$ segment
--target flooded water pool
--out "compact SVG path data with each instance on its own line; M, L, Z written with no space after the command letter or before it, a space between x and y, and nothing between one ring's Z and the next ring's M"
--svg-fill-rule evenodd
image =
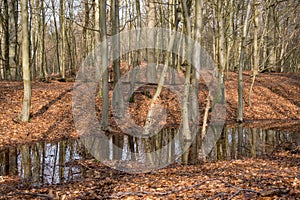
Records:
M145 159L145 152L149 150L143 142L137 138L120 135L109 135L109 144L105 147L100 144L97 137L78 140L66 140L55 142L42 142L5 149L0 152L0 176L9 175L16 175L22 177L30 177L30 181L35 185L56 184L77 180L84 177L88 172L84 167L74 164L76 161L91 158L91 154L105 150L108 161L119 160L124 162L129 161L134 161L143 162ZM202 141L196 136L193 140L187 154L188 163L196 163L204 157L207 161L237 159L245 157L259 157L268 154L270 154L276 150L288 150L300 144L300 133L281 132L270 130L265 130L257 128L248 128L238 127L236 128L224 128L218 138L208 142ZM150 151L154 151L165 146L167 142L171 142L171 145L157 156L155 162L168 163L171 157L176 158L173 162L185 162L179 147L179 143L176 139L170 140L170 136L176 134L177 129L165 129L156 136L151 139L152 148ZM119 146L121 150L114 152L113 144ZM88 152L92 145L95 152Z

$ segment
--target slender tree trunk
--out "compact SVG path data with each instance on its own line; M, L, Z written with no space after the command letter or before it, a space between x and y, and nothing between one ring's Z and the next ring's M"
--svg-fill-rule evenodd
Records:
M83 47L82 45L83 51L83 60L86 55L87 57L88 52L89 52L88 48L88 44L89 32L88 30L90 18L89 1L90 0L85 0L84 3L84 21L83 34L82 32L83 36Z
M96 45L99 45L102 40L103 36L100 32L101 32L101 27L100 26L102 22L100 22L101 13L100 8L101 10L100 5L101 4L100 0L95 0L95 15L94 13L95 19L94 18L95 25L95 29L98 30L100 30L98 33L96 30L95 34L95 41ZM98 93L99 97L103 97L102 82L102 76L100 76L99 79L99 91ZM100 68L100 74L103 74L103 68Z
M31 85L30 76L29 55L29 42L28 21L28 0L21 0L21 14L22 34L22 64L23 72L24 92L23 103L22 110L20 118L23 121L28 122L30 117L31 97Z
M32 80L35 80L37 71L36 59L37 47L37 37L36 39L37 31L37 16L35 12L36 9L37 11L37 7L35 4L35 0L29 0L29 27L29 36L30 40L29 47L30 58L31 76Z
M102 63L101 69L103 70L103 74L101 78L102 82L102 92L103 96L102 97L102 101L101 124L101 128L104 130L108 130L109 122L109 117L108 113L109 109L109 95L108 74L108 49L107 44L103 44L104 49L102 49L103 54L101 58L102 62L101 65ZM106 25L106 5L105 1L100 0L99 4L99 8L100 22L99 20L100 26L100 38L102 42L106 42L106 34L107 30Z
M253 6L254 24L253 43L253 76L251 86L250 85L249 97L248 102L249 100L249 104L251 107L251 97L253 88L255 81L256 76L258 75L259 61L259 57L258 40L258 16L257 9L256 0L253 0Z
M150 82L154 82L156 79L156 69L153 65L154 64L156 63L155 53L155 49L149 49L147 50L148 56L147 54L148 63L152 65L147 67L147 73L146 71L147 81ZM156 12L155 5L153 2L153 0L149 0L147 3L148 23L148 28L155 28L156 20ZM151 32L154 33L153 35L149 36L153 42L154 44L155 42L155 37L156 39L155 32Z
M228 72L230 68L233 64L234 63L230 63L230 56L232 56L232 52L231 52L233 45L233 34L234 36L233 29L233 16L234 12L233 5L233 0L230 0L229 7L229 24L227 29L228 35L226 38L227 42L226 57L226 78L228 78Z
M4 79L9 80L11 79L10 74L9 57L9 36L10 38L9 31L9 13L8 2L7 0L3 0L4 10L3 24L4 40L3 52L4 64Z
M30 148L28 144L21 146L21 149L22 161L23 166L24 174L23 174L25 179L28 181L30 181L29 178L32 177L32 173L31 168L32 167L31 156ZM23 1L28 1L26 0L21 0L21 7ZM29 184L30 186L30 183L26 183ZM28 10L25 11L28 12Z
M239 122L243 122L243 75L242 75L245 64L244 56L245 52L245 44L247 33L248 21L250 13L251 7L250 0L248 0L247 3L247 11L243 26L242 38L241 43L241 48L239 66L238 85L238 106L237 121Z
M101 20L103 19L100 19L100 6L101 2L100 1L102 0L95 0L95 12L94 16L95 28L97 30L101 30L99 29L101 28L100 25L101 24L100 21ZM99 44L101 40L101 38L100 31L98 33L96 30L95 34L95 40L96 44Z
M69 14L70 20L68 20L68 33L69 33L67 38L69 47L70 64L71 76L75 76L76 75L77 59L77 48L75 36L74 22L75 19L74 16L73 10L75 9L74 6L74 1L72 1L68 4L69 6ZM99 27L98 28L99 30Z
M60 67L61 77L64 82L65 79L65 64L66 48L66 44L65 23L65 2L64 0L60 0L60 16L61 34L61 58Z
M9 4L9 32L10 30L9 38L10 36L9 45L9 62L10 74L11 80L16 80L17 72L17 60L18 62L17 53L17 49L18 29L18 21L17 23L18 17L17 6L17 2L16 0L12 0Z
M44 61L44 40L45 42L44 33L44 26L45 22L44 9L44 1L42 0L37 0L37 9L38 13L37 17L38 27L38 31L37 35L38 39L37 58L37 63L39 70L39 79L44 81L47 75L46 68Z
M112 42L113 65L114 79L114 84L115 88L114 89L113 102L113 106L116 112L115 114L119 117L123 117L124 113L124 108L122 92L121 90L122 86L121 87L121 82L118 82L121 76L120 67L120 45L119 24L119 0L111 0L111 14L112 30L112 34L114 38Z
M114 80L114 85L116 85L121 76L120 73L120 46L119 27L119 0L111 0L111 13L112 31L112 35L116 37L115 38L113 42L113 55L114 59L113 62Z
M185 76L184 90L182 106L182 120L183 128L182 132L185 144L185 145L190 146L192 141L191 131L189 125L190 115L188 114L192 111L189 110L190 96L190 91L191 81L190 83L191 75L191 65L189 62L186 67ZM188 36L188 38L192 38L192 32L190 19L189 12L187 5L187 1L186 0L182 0L182 5L184 17L184 21L186 29L186 33ZM186 41L187 45L187 60L191 61L192 45L189 41ZM188 163L189 151L187 151L182 155L183 163L187 164Z
M226 99L225 95L224 76L224 71L226 66L225 55L225 47L224 45L225 41L223 19L223 9L224 11L223 5L221 2L221 0L218 0L218 16L217 14L218 22L218 65L219 72L218 76L219 84L218 93L218 97L220 101L220 102L225 103Z
M56 51L57 67L58 72L60 75L60 66L61 60L60 62L59 47L59 36L57 24L56 15L55 9L56 11L55 4L55 0L52 0L51 2L52 6L53 18L55 31L56 45Z
M137 49L134 53L133 66L130 83L130 92L131 96L129 100L130 102L134 102L134 91L136 76L136 74L139 69L139 65L140 49L139 51L140 45L141 33L140 28L141 30L141 11L140 4L139 0L136 0L137 21L137 38L136 36L135 44L137 45Z

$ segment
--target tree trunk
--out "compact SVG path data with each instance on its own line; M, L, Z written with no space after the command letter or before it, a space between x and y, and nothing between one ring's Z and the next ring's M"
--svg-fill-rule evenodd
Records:
M32 80L35 80L37 72L36 63L37 42L36 38L37 30L37 15L34 11L38 8L35 6L35 0L30 0L29 3L29 26L28 24L29 30L29 36L30 40L29 47L30 58L31 76Z
M30 117L31 97L31 85L30 76L29 55L29 42L28 21L28 0L21 0L21 10L22 38L22 65L23 73L24 91L23 104L20 119L25 122L28 122Z
M150 82L155 82L156 78L156 69L154 66L154 65L156 62L155 53L155 49L147 49L147 54L148 64L150 64L147 68L146 77L147 75L147 81ZM147 3L148 23L148 28L155 28L156 20L156 12L155 5L153 2L153 0L149 0ZM153 42L154 45L155 41L156 36L154 30L153 32L151 32L155 34L149 36Z
M109 109L109 96L108 75L108 49L107 45L109 44L104 43L103 46L104 47L102 50L103 53L101 58L102 62L101 70L102 70L103 74L100 80L102 80L102 102L101 123L101 128L104 130L108 130L109 121L108 123L109 117L108 113ZM106 4L104 1L100 1L99 4L99 8L100 22L99 20L100 26L100 38L102 42L106 42L106 34L107 30L106 25Z
M18 17L17 6L17 2L16 0L12 0L9 4L9 31L10 29L9 38L10 38L9 43L9 62L10 74L11 80L16 80L18 63L17 45L18 33Z
M251 96L253 88L255 81L256 76L258 75L259 61L259 57L258 40L258 16L257 9L256 0L253 0L253 8L254 22L253 27L254 25L253 42L253 76L251 86L250 85L249 97L248 101L250 106L251 106Z
M251 8L250 0L248 0L247 3L247 11L243 26L242 38L241 43L241 48L239 66L238 85L238 106L237 121L239 122L243 122L243 75L242 75L245 64L244 56L245 52L245 42L247 34L248 22L249 17Z
M28 144L24 145L21 148L22 162L24 174L23 175L25 180L30 181L29 178L32 177L32 172L31 167L32 169L31 155L30 148ZM21 7L23 3L23 1L28 1L26 0L21 0ZM26 184L30 185L30 183L28 183ZM28 10L25 11L28 12Z
M182 129L182 133L184 141L184 150L187 145L188 147L190 146L192 142L192 138L191 131L189 126L190 114L189 116L190 109L189 111L190 95L190 90L191 82L190 84L191 74L191 65L189 62L186 67L185 76L184 91L182 103L182 122L183 126ZM184 22L186 33L188 36L188 38L192 38L192 35L190 18L186 0L182 0L182 5L184 18ZM190 61L191 59L191 52L192 43L191 45L189 41L186 41L187 45L187 60ZM182 158L182 162L186 164L188 163L189 152L188 150L183 153Z
M60 66L61 60L60 62L59 47L59 36L57 24L56 17L55 9L56 11L55 4L55 0L52 0L51 2L52 6L53 18L55 31L56 45L56 52L57 66L57 70L59 74L61 73L60 70Z
M83 34L82 32L83 36L83 44L82 46L83 58L84 60L85 56L87 56L89 50L88 49L88 42L89 32L88 30L90 17L89 2L90 1L86 0L84 2L84 21Z
M65 64L66 46L66 40L65 35L66 37L65 30L65 2L64 0L60 0L60 16L61 34L61 60L60 65L61 63L60 69L61 77L64 82L65 79Z
M46 78L47 74L46 70L46 66L44 66L44 40L45 42L44 33L45 14L44 11L44 1L42 0L37 0L37 9L38 13L37 15L38 27L38 31L37 35L38 39L37 58L37 63L39 70L39 78L40 80L44 80Z
M130 91L129 93L131 96L129 100L129 102L134 102L134 90L136 78L137 71L139 70L139 66L140 48L140 43L141 33L140 28L141 30L141 21L142 23L141 16L140 4L139 0L136 0L137 21L137 36L135 41L134 42L136 46L137 50L134 53L133 63L133 67L131 75L130 86Z
M113 39L112 44L113 64L114 80L114 84L115 88L114 89L113 102L113 106L115 113L117 117L123 117L124 115L124 110L123 97L121 89L122 88L121 83L122 82L118 82L120 78L121 74L120 69L120 49L119 20L119 0L111 0L111 13L112 31Z
M4 79L6 80L10 80L10 74L9 57L9 36L10 38L9 31L9 15L8 2L7 0L3 0L4 8L3 26L4 38L3 54L4 64Z

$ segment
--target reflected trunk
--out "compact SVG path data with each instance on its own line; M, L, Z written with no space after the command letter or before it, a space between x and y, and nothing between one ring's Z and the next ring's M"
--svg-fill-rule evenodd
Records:
M238 136L237 151L237 158L240 158L242 154L243 148L242 150L243 146L242 147L243 139L243 126L244 125L240 124L238 126Z
M26 179L30 179L28 178L32 177L32 173L31 169L32 167L30 151L30 147L27 145L23 145L21 149L22 161L23 173L23 177Z

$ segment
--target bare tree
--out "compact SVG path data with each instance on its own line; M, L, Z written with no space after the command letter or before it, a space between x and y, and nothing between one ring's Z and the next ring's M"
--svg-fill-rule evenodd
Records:
M108 130L109 126L109 113L108 115L109 109L109 97L108 72L108 51L107 42L106 44L104 43L103 48L104 46L102 57L102 63L101 69L105 69L102 71L103 75L100 79L102 82L102 102L101 123L101 128L104 130ZM107 27L106 26L106 3L103 1L99 0L99 13L100 21L99 19L100 35L100 40L103 42L106 42Z
M23 103L22 110L20 118L23 121L28 122L30 118L31 97L31 85L30 76L29 55L29 41L28 20L28 0L21 0L21 14L22 34L22 66L23 72L24 92Z
M45 20L44 1L42 0L37 0L37 8L38 14L37 12L38 30L37 36L38 38L37 57L37 61L39 69L39 79L42 80L43 80L47 79L48 74L47 71L45 64L45 57L44 59L45 53L45 33L44 35L45 29Z
M253 18L254 16L253 24L254 28L253 37L253 76L251 86L250 85L249 97L248 102L249 100L249 105L251 105L251 96L253 88L255 81L256 76L258 75L259 69L259 57L258 40L258 17L257 6L256 0L253 0Z
M10 30L9 37L9 64L10 72L9 74L12 80L16 80L17 79L18 65L18 54L17 52L18 48L17 43L18 45L18 23L17 0L13 0L9 2L9 32Z
M65 78L65 73L66 67L65 69L66 53L66 40L65 27L66 29L65 22L65 3L67 3L63 0L60 0L60 19L61 37L61 46L60 69L61 77L64 82Z
M156 62L155 54L155 50L153 49L148 49L147 52L148 52L147 59L149 64L151 64L153 65L152 66L149 65L147 68L147 81L152 82L154 82L156 78L156 68L153 66ZM156 22L156 8L153 0L149 0L146 5L147 7L147 14L148 28L155 28ZM155 42L155 37L156 39L155 32L154 34L149 36L153 42L154 44Z
M3 17L2 19L3 23L2 27L4 34L3 32L4 37L3 50L3 55L4 63L3 61L4 69L4 79L9 80L10 78L10 74L9 57L9 20L9 15L8 2L7 0L3 0L3 7L4 5L3 13Z
M242 36L241 42L240 55L239 67L238 86L238 103L237 120L238 122L242 122L243 120L243 75L243 71L245 64L245 59L244 61L245 53L245 43L247 35L248 29L248 23L251 7L251 5L250 0L248 0L247 3L247 12L244 20Z

